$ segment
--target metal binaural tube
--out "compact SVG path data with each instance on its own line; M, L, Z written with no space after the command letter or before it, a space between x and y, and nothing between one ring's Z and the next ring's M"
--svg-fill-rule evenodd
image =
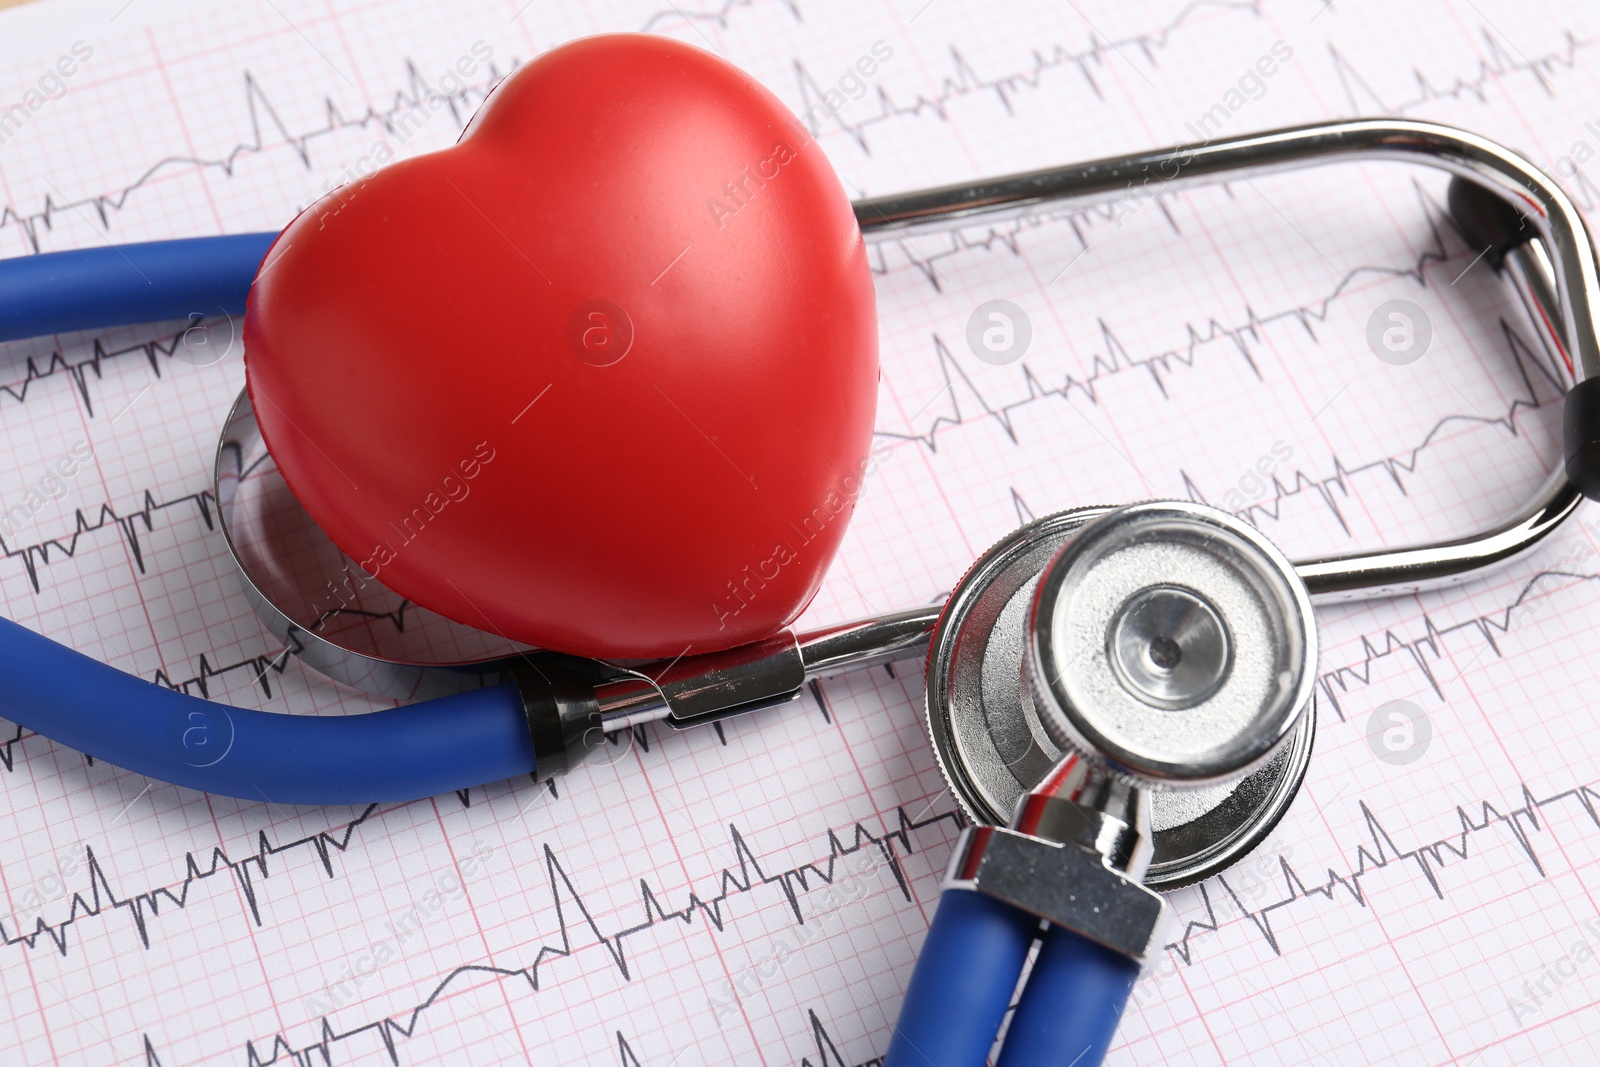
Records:
M1272 132L859 201L854 207L865 236L878 242L993 218L1026 215L1047 206L1152 196L1179 186L1212 183L1339 160L1390 159L1432 165L1485 187L1524 214L1535 235L1497 253L1490 261L1501 261L1553 365L1565 366L1571 354L1587 378L1600 366L1595 330L1600 294L1592 245L1577 209L1553 181L1519 155L1488 140L1441 125L1406 121L1364 120ZM1520 515L1493 528L1447 542L1335 555L1293 563L1315 603L1384 597L1445 587L1505 565L1532 551L1576 509L1583 496L1558 467ZM943 606L933 605L802 634L794 639L806 681L923 654ZM672 704L646 670L597 688L606 731L674 716ZM675 668L693 670L695 656Z
M939 603L873 618L821 628L795 636L794 647L806 682L892 662L924 657L930 636L943 605ZM697 656L669 664L655 672L648 666L618 679L601 683L595 687L604 731L611 733L631 726L672 717L675 711L661 683L670 669L694 667ZM791 692L791 674L781 681L775 679L768 694L776 700ZM757 674L761 668L758 660L753 669Z
M1559 471L1541 490L1533 503L1520 516L1491 530L1447 542L1299 561L1294 564L1316 604L1382 598L1444 589L1508 565L1533 551L1576 510L1584 497Z
M1489 530L1448 542L1295 562L1315 604L1370 599L1442 589L1510 563L1530 553L1574 512L1584 498L1559 467L1540 489L1532 503L1517 517ZM1558 374L1569 368L1570 346L1560 332L1561 316L1555 271L1547 249L1539 239L1531 239L1504 252L1504 271L1525 308L1550 365Z
M1168 191L1341 161L1386 160L1431 165L1487 190L1527 222L1532 238L1502 252L1507 270L1545 347L1572 359L1577 380L1600 378L1600 268L1584 221L1570 198L1549 176L1518 153L1485 138L1439 123L1371 118L1279 130L868 199L854 204L858 220L868 241L889 241L993 219L1031 215L1045 208L1150 198ZM1518 517L1470 536L1429 545L1342 554L1296 563L1315 602L1378 598L1446 587L1510 563L1535 548L1576 509L1583 496L1559 465Z
M947 229L983 219L1023 216L1045 206L1102 203L1118 199L1148 199L1174 188L1212 184L1339 161L1389 160L1426 165L1468 178L1520 207L1558 265L1554 281L1561 311L1554 319L1583 370L1579 378L1600 377L1600 273L1583 219L1569 196L1543 171L1516 152L1486 138L1442 124L1400 119L1359 119L1283 129L898 194L865 199L853 205L867 240L891 240L923 231Z
M1447 587L1510 563L1530 553L1574 512L1583 497L1558 468L1524 513L1492 529L1452 541L1294 561L1294 567L1316 604L1378 598ZM800 634L796 640L808 681L875 665L923 656L944 604L936 604ZM1547 250L1536 239L1506 252L1505 271L1529 313L1529 318L1553 366L1564 366L1568 346L1556 330L1561 318L1555 305L1555 280ZM603 684L596 689L606 732L671 716L671 707L656 687L636 677Z
M827 677L841 672L925 655L929 638L943 608L943 602L873 618L812 631L799 635L798 642L808 677Z

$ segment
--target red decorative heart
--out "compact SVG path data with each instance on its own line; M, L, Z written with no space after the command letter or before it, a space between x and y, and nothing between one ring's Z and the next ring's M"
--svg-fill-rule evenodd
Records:
M454 619L542 647L593 656L644 657L708 651L760 638L794 619L815 594L860 492L873 423L878 365L874 294L862 239L847 198L821 149L774 96L730 64L683 44L634 34L584 39L551 52L502 81L454 148L396 164L323 197L283 231L255 281L245 327L248 384L264 437L290 488L341 549L394 590Z

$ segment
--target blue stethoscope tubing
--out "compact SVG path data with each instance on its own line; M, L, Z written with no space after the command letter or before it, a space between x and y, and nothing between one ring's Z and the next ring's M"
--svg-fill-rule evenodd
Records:
M0 715L38 734L121 768L208 793L288 804L331 805L402 802L535 772L535 759L521 694L513 681L377 712L353 715L290 715L231 707L187 695L117 669L0 618ZM133 244L0 260L0 342L139 322L182 321L195 314L242 316L252 281L276 234L264 233ZM886 1060L891 1067L971 1067L985 1062L1041 925L1034 916L970 890L949 888L943 894L911 981ZM1049 928L1006 1034L999 1067L1094 1064L1104 1055L1137 974L1136 964L1067 930Z
M0 259L0 342L133 323L185 320L192 315L243 315L251 285L277 233L246 234L139 243Z
M324 716L262 712L206 701L126 673L0 618L0 715L25 728L118 767L204 792L283 804L335 805L409 801L534 772L536 764L523 701L514 681L366 714ZM185 320L194 314L240 316L259 266L277 234L261 233L123 245L0 260L0 342L131 323Z
M1464 236L1498 269L1503 259L1555 355L1576 370L1564 403L1565 478L1551 483L1515 521L1468 538L1384 553L1311 561L1325 593L1450 582L1528 550L1572 512L1580 493L1600 500L1600 272L1584 220L1566 194L1527 160L1493 142L1444 126L1407 120L1353 120L1283 130L858 202L863 232L893 236L924 224L943 228L985 212L1170 188L1171 183L1222 181L1237 171L1282 171L1314 161L1381 159L1423 163L1452 173L1450 207ZM156 778L227 796L315 804L406 800L531 772L535 763L529 695L515 682L360 716L290 716L227 708L126 675L0 619L0 715L94 756ZM888 1067L976 1067L986 1062L1004 1025L999 1067L1087 1067L1102 1060L1138 973L1134 960L956 881L943 892L885 1061ZM276 234L256 234L125 246L0 261L0 340L244 311L249 289ZM547 768L567 759L563 743L538 749ZM1544 243L1543 256L1522 250L1532 237Z
M987 1062L1041 924L1036 916L968 888L950 888L943 892L911 978L885 1060L885 1067L980 1067ZM1102 1062L1140 969L1136 962L1063 927L1045 926L1038 953L1004 1036L997 1067L1091 1067Z

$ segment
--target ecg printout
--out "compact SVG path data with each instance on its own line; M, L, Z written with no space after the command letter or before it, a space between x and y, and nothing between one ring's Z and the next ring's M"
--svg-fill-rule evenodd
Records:
M908 663L824 682L790 707L684 733L640 727L555 784L517 780L394 807L299 809L206 796L142 779L0 723L0 1064L356 1064L865 1065L881 1057L961 819L933 764L920 721L921 673ZM0 142L0 256L279 227L322 192L383 160L446 147L497 78L562 41L593 32L641 29L722 53L807 115L853 197L1332 117L1392 114L1455 123L1521 148L1593 211L1600 188L1600 10L1581 0L1095 0L971 5L954 0L353 3L44 2L0 14L0 108L26 102ZM882 344L876 468L807 626L937 601L978 554L1021 521L1070 506L1159 497L1200 499L1239 512L1296 557L1452 535L1508 515L1537 489L1558 448L1559 388L1513 296L1448 224L1439 177L1391 163L1310 171L875 247ZM1133 993L1110 1063L1593 1063L1600 1038L1600 709L1600 530L1591 504L1531 561L1450 592L1322 611L1316 754L1299 798L1271 839L1235 870L1174 894L1171 944ZM215 360L196 358L175 322L0 347L0 597L5 615L136 675L211 698L288 713L357 713L380 705L302 668L255 620L226 558L208 485L211 451L244 369L229 323L208 323ZM969 315L990 299L1012 300L1032 323L1029 349L1010 363L981 361L966 341ZM1376 358L1368 322L1391 299L1423 309L1432 344L1405 366ZM1398 700L1415 713L1398 748L1373 715Z

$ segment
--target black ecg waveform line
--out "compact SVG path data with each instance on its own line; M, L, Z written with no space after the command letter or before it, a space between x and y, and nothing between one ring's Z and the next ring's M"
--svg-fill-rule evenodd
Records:
M1420 635L1406 636L1390 628L1376 634L1363 634L1360 638L1362 661L1320 673L1318 687L1341 721L1348 721L1339 697L1356 687L1372 684L1374 666L1395 656L1422 674L1430 688L1441 701L1445 700L1444 687L1433 665L1443 659L1442 641L1453 634L1475 634L1484 643L1478 654L1491 650L1496 656L1504 656L1498 637L1508 634L1519 620L1530 619L1546 607L1553 593L1581 589L1593 590L1600 581L1600 575L1556 568L1540 570L1524 581L1512 603L1441 627L1429 611L1422 614ZM1477 661L1477 655L1466 666Z
M140 494L140 506L124 513L108 502L95 509L76 509L71 533L23 545L12 545L0 534L0 558L21 560L34 594L41 593L40 568L76 557L82 538L111 528L119 531L139 575L146 573L146 547L141 535L155 532L154 516L172 510L193 508L209 533L216 530L215 498L210 488L160 501L148 488ZM199 653L191 675L176 678L162 668L154 672L151 681L193 695L210 698L212 681L245 671L268 699L273 696L272 675L281 675L288 667L290 656L302 649L298 641L285 648L247 655L216 664L208 653ZM5 748L4 765L11 770L9 747L14 742L0 742ZM403 619L396 617L391 620L403 630Z
M1169 384L1178 369L1194 369L1201 352L1216 344L1236 354L1259 382L1263 378L1252 347L1262 344L1264 329L1282 323L1296 323L1312 341L1321 343L1317 328L1327 322L1336 303L1365 281L1411 280L1423 289L1429 288L1429 268L1460 256L1470 258L1479 251L1459 244L1454 250L1446 234L1457 232L1446 208L1415 182L1412 187L1423 212L1428 237L1414 260L1403 265L1361 264L1348 271L1318 300L1261 314L1248 305L1242 322L1225 323L1212 314L1203 325L1186 322L1184 344L1140 355L1132 354L1103 319L1097 320L1101 347L1090 356L1088 370L1052 381L1040 377L1023 357L1016 365L1025 389L1021 398L1002 403L990 402L939 333L932 334L933 354L944 384L933 399L947 398L939 411L931 401L927 421L901 431L877 430L875 436L893 441L915 441L936 453L940 431L973 421L994 420L1011 441L1017 441L1013 415L1046 399L1069 401L1078 393L1098 407L1100 384L1134 371L1147 375L1162 399L1171 400ZM1083 228L1092 218L1115 219L1113 207L1105 207L1012 220L977 237L958 232L950 235L950 248L931 255L908 253L908 261L936 284L937 271L931 264L941 257L1000 246L1021 257L1021 233L1051 223L1068 223L1086 249L1090 244ZM1525 356L1530 358L1545 381L1561 380L1532 347L1519 341L1512 349L1526 378ZM881 258L873 267L879 274L891 269ZM1529 406L1540 406L1531 382ZM1451 416L1451 420L1471 420L1472 416Z
M15 748L28 736L20 725L11 724L12 728L11 736L0 739L0 763L7 772L13 772L15 768Z
M312 149L318 141L346 131L379 128L391 134L400 134L400 119L435 99L445 101L459 130L497 82L521 64L514 57L504 69L491 61L488 78L448 95L438 93L412 59L404 60L405 85L391 94L387 105L371 105L349 114L329 95L322 98L323 123L304 130L292 130L252 73L246 69L241 76L249 129L228 152L212 157L177 154L156 161L121 189L74 199L47 193L39 210L25 209L10 203L0 208L0 225L20 224L32 250L40 251L39 229L51 230L58 214L92 212L103 228L110 230L113 217L123 211L132 196L146 185L174 170L216 171L230 178L242 160L287 145L308 171L312 169ZM1052 57L1036 54L1034 71L986 79L971 75L963 60L954 79L947 79L941 91L932 97L919 96L909 105L884 104L897 112L914 114L930 108L940 112L953 94L997 91L1003 100L1031 79L1035 84L1046 68L1075 63L1087 72L1088 62L1119 46L1150 52L1165 45L1168 35L1197 11L1208 8L1249 10L1259 16L1259 0L1195 0L1166 27L1151 34L1136 34L1118 42L1095 43L1082 54L1058 48ZM673 19L692 25L711 23L726 29L734 12L755 6L752 0L727 0L713 12L686 12L676 7L655 12L642 24L646 33ZM809 108L815 85L797 65L803 102ZM798 22L802 14L794 0L782 2ZM895 113L888 112L868 123L885 121Z
M1381 473L1401 494L1409 493L1405 477L1416 474L1425 452L1454 427L1498 429L1511 438L1524 438L1518 420L1522 414L1559 405L1564 392L1559 374L1502 319L1501 329L1509 359L1523 385L1523 393L1511 397L1502 413L1490 414L1477 410L1470 414L1453 413L1440 417L1412 449L1352 466L1335 453L1331 458L1332 473L1318 476L1297 466L1291 475L1272 474L1271 493L1233 513L1259 527L1263 519L1280 520L1284 503L1306 494L1314 495L1326 508L1345 535L1353 533L1339 502L1351 498L1356 476ZM1213 503L1183 468L1179 469L1186 497L1199 503Z
M1262 374L1251 347L1262 343L1262 331L1281 322L1298 324L1313 341L1319 341L1317 327L1327 322L1335 303L1365 280L1410 280L1427 289L1429 267L1449 261L1456 253L1474 257L1478 250L1461 245L1462 251L1453 251L1445 234L1457 234L1450 212L1415 181L1412 186L1427 225L1427 239L1415 259L1401 266L1362 264L1347 271L1320 299L1263 314L1246 305L1244 322L1224 323L1214 314L1201 326L1186 322L1184 345L1142 355L1131 354L1106 320L1097 320L1102 341L1084 374L1065 374L1058 382L1041 379L1024 357L1017 364L1025 388L1023 397L998 405L989 401L938 333L933 333L933 351L944 385L933 400L949 395L946 411L934 411L926 423L898 432L877 429L877 437L921 443L930 451L938 451L939 430L961 426L969 419L992 419L1016 443L1013 414L1050 397L1069 402L1076 393L1099 406L1099 384L1135 370L1148 375L1163 400L1171 400L1168 383L1177 367L1193 371L1200 350L1217 343L1236 353L1259 382ZM1048 224L1068 224L1084 248L1091 248L1086 228L1096 219L1115 222L1115 204L1062 213L1027 216L990 228L981 237L955 232L949 235L949 248L930 254L907 252L907 260L937 286L933 263L946 256L1001 246L1017 257L1022 255L1021 234ZM881 255L873 268L879 275L891 269ZM971 412L962 407L962 394L975 406ZM1182 233L1167 214L1174 232Z
M321 1020L318 1040L298 1048L280 1032L260 1049L254 1040L245 1043L245 1058L249 1067L265 1067L288 1059L299 1067L331 1064L334 1046L363 1037L374 1038L397 1065L400 1042L416 1034L428 1011L460 986L476 981L511 982L536 994L541 988L541 968L549 961L567 958L585 946L576 942L573 934L587 932L587 943L603 947L623 982L633 978L623 940L659 925L691 929L697 916L720 933L728 920L723 907L734 897L773 885L781 891L797 924L805 923L798 893L834 882L840 861L867 848L879 852L904 900L913 900L899 856L913 853L912 834L942 824L958 830L965 824L961 814L953 811L918 820L897 807L894 828L875 833L859 821L843 834L828 830L826 858L768 873L735 825L728 828L735 863L719 872L717 894L704 900L692 889L682 908L670 909L644 878L639 881L643 921L607 933L602 930L549 844L541 848L559 933L538 948L531 963L517 968L488 964L463 964L449 971L423 1000L410 1009L340 1030L326 1016Z
M0 943L35 948L43 937L64 957L68 952L70 930L83 919L124 911L130 915L142 946L150 948L149 920L188 906L190 890L197 884L224 874L237 883L251 921L257 926L263 924L257 896L257 882L270 876L269 861L285 854L307 850L312 851L329 878L334 878L333 853L346 853L358 828L365 826L378 807L374 803L342 828L324 830L282 843L273 843L264 829L257 834L255 851L237 860L230 858L221 846L214 846L206 856L186 851L182 863L184 872L175 889L160 886L120 897L90 845L84 849L87 888L71 893L67 916L52 923L37 915L31 929L11 930L0 920Z
M1155 30L1110 40L1093 33L1088 48L1074 49L1059 44L1034 49L1030 67L987 76L979 72L956 45L949 48L951 73L942 77L936 89L899 100L880 86L875 93L876 112L854 120L826 104L829 87L818 81L799 59L792 64L800 97L800 116L825 116L813 123L813 136L827 128L836 129L869 155L871 151L868 135L870 128L894 120L932 114L948 123L950 105L955 101L992 94L1008 117L1014 116L1016 101L1024 92L1040 90L1047 75L1060 70L1075 70L1098 102L1106 99L1100 76L1111 65L1132 62L1131 55L1141 55L1150 70L1159 68L1159 55L1171 46L1173 37L1204 13L1245 14L1265 22L1262 0L1199 0L1182 8L1169 22ZM1440 100L1457 100L1469 96L1487 104L1489 83L1517 75L1531 76L1547 95L1554 95L1556 74L1576 68L1579 51L1592 43L1563 28L1561 47L1533 57L1500 46L1498 35L1486 27L1480 28L1486 51L1471 74L1453 77L1441 86L1413 67L1415 95L1396 103L1383 100L1354 65L1331 42L1328 47L1337 79L1353 113L1404 114Z
M693 890L682 910L670 910L646 881L639 881L645 922L603 935L551 847L543 850L555 912L562 931L562 950L544 945L534 962L523 971L537 989L537 969L545 957L570 955L571 937L568 915L580 915L585 926L606 946L623 978L631 977L622 944L627 937L672 918L690 926L698 913L719 932L724 928L723 904L732 897L765 886L778 886L797 923L804 923L799 896L817 885L833 885L836 863L866 848L877 849L900 894L910 901L910 886L898 856L915 852L910 835L946 823L959 829L963 817L953 811L918 820L897 808L895 828L876 835L859 821L844 835L828 830L826 858L769 874L736 825L728 826L734 863L719 873L717 895L703 899ZM270 859L299 851L311 850L329 879L334 877L333 854L349 851L357 831L366 827L380 809L373 803L347 824L283 842L273 842L265 830L257 832L255 851L236 860L218 845L203 855L188 851L180 861L183 873L175 888L161 886L120 896L90 845L85 851L84 886L68 896L67 915L51 924L38 915L30 929L11 929L0 919L0 944L35 947L42 936L64 957L68 950L68 931L81 920L126 910L130 914L142 946L150 947L149 920L185 907L194 884L225 874L237 881L250 921L259 928L263 922L257 894L258 883L271 876ZM470 798L457 791L464 806L470 806Z
M1069 374L1054 382L1043 381L1024 361L1019 366L1026 387L1022 398L1001 404L990 401L937 333L933 338L935 355L944 385L934 398L948 395L946 411L936 411L928 422L904 432L878 431L878 436L899 441L916 441L936 453L941 431L992 419L1011 442L1018 443L1014 413L1048 398L1070 402L1076 392L1098 406L1100 384L1132 370L1146 373L1162 399L1172 399L1169 383L1179 368L1193 369L1202 348L1219 343L1239 357L1258 381L1263 379L1251 347L1262 343L1262 329L1274 322L1296 322L1313 341L1320 341L1317 327L1328 319L1332 306L1364 276L1410 280L1427 289L1430 267L1449 261L1454 254L1446 237L1454 228L1446 211L1420 186L1413 185L1427 221L1429 238L1413 262L1403 266L1362 265L1344 275L1321 301L1261 316L1251 308L1244 323L1225 325L1213 317L1203 330L1189 324L1187 346L1140 356L1132 355L1103 321L1100 326L1104 351L1091 357L1089 372L1080 377ZM1561 371L1550 364L1550 355L1527 341L1502 318L1501 335L1521 387L1500 413L1488 414L1481 410L1443 415L1410 449L1361 463L1349 463L1336 453L1331 459L1331 474L1312 474L1298 467L1292 475L1273 475L1271 495L1237 512L1258 527L1266 519L1279 520L1284 501L1309 493L1316 495L1347 535L1351 531L1339 501L1352 497L1356 476L1379 474L1404 494L1408 492L1404 476L1416 473L1428 449L1456 427L1496 427L1511 438L1522 437L1518 419L1524 413L1547 409L1563 395ZM1181 466L1178 474L1188 498L1206 503L1206 494ZM1020 255L1014 231L992 234L978 245L995 239ZM1019 521L1026 521L1033 511L1011 490ZM1438 682L1421 661L1431 686ZM1324 683L1331 698L1333 683Z
M222 660L214 663L210 654L202 652L195 656L191 674L185 676L170 674L164 669L157 669L150 678L152 682L189 695L197 695L204 699L212 699L212 683L242 673L250 675L251 684L260 688L263 697L270 699L274 696L273 677L284 675L299 650L296 646L274 650L248 654L229 660Z
M158 500L153 491L147 489L140 496L140 505L126 512L121 512L111 503L103 504L91 514L80 508L75 510L72 532L26 545L10 545L0 534L0 548L5 559L21 559L31 586L36 594L40 592L39 568L51 564L52 552L58 560L75 558L81 540L87 535L114 528L119 531L130 552L139 573L145 573L144 547L139 531L154 532L154 515L173 509L194 509L208 531L215 530L215 499L209 488L165 500Z
M869 1059L852 1063L844 1058L837 1045L814 1009L807 1008L807 1014L817 1058L814 1063L808 1055L801 1058L800 1067L882 1067L883 1058L875 1056Z
M1440 874L1454 861L1464 861L1472 855L1472 844L1480 834L1498 830L1508 834L1540 879L1548 876L1532 836L1544 829L1542 810L1557 805L1576 805L1600 831L1600 796L1593 784L1576 786L1540 799L1525 784L1521 786L1521 804L1502 811L1491 801L1480 801L1475 816L1465 804L1455 807L1460 829L1432 841L1402 848L1365 802L1358 802L1368 839L1356 846L1353 862L1344 873L1327 868L1324 876L1303 877L1285 856L1279 856L1274 881L1280 881L1284 897L1260 907L1250 906L1224 873L1214 879L1222 897L1254 929L1277 956L1283 953L1273 923L1274 914L1302 900L1347 898L1365 910L1369 899L1361 879L1396 864L1414 865L1439 901L1446 897ZM1165 947L1186 964L1194 963L1193 937L1218 931L1223 922L1207 881L1197 886L1206 917L1187 921L1181 939Z
M1531 58L1513 47L1508 51L1501 43L1504 37L1487 27L1480 27L1484 51L1473 74L1451 78L1444 84L1437 84L1417 67L1411 69L1415 95L1399 100L1387 100L1375 90L1334 44L1328 47L1336 77L1353 114L1395 115L1408 113L1442 100L1458 101L1469 96L1481 103L1488 104L1490 84L1500 82L1510 75L1532 76L1547 96L1555 96L1557 74L1576 69L1579 51L1590 47L1592 42L1580 38L1569 29L1562 30L1563 46Z
M104 340L98 337L93 340L90 355L86 358L71 361L57 348L43 362L31 356L26 359L22 381L0 385L0 396L7 396L19 404L26 403L35 383L65 374L81 398L87 415L92 418L96 415L94 399L89 388L89 374L93 374L95 381L103 381L105 366L111 361L131 355L142 355L157 378L163 377L163 369L159 357L176 358L178 349L183 346L185 335L194 324L190 323L173 333L169 340L163 337L131 344L120 348L107 348Z
M732 14L736 11L743 11L756 7L760 0L726 0L713 11L685 10L676 7L654 13L642 24L640 32L653 32L659 25L671 21L677 21L693 26L699 24L712 24L721 29L729 29L732 23ZM797 23L803 21L799 4L794 0L777 0L778 6L785 8Z
M722 906L733 897L770 884L780 886L797 924L805 921L797 893L833 882L838 862L864 848L877 848L886 859L903 899L912 900L898 856L914 852L911 834L942 822L958 829L964 821L955 811L916 821L897 808L896 828L877 835L858 822L846 837L829 830L827 859L768 874L735 825L728 828L736 863L721 872L719 894L704 900L692 891L682 909L668 909L645 880L640 880L640 900L646 919L607 934L592 915L551 847L542 849L559 934L539 947L531 964L519 968L467 963L451 969L422 1001L409 1009L342 1030L323 1017L317 1040L298 1048L280 1033L263 1049L248 1040L243 1050L248 1067L260 1067L290 1060L298 1067L331 1064L334 1047L367 1035L398 1065L402 1041L416 1035L426 1013L457 988L476 981L510 981L534 994L542 988L541 966L592 945L603 947L624 983L634 978L622 939L662 924L691 928L697 915L720 933L729 919ZM1425 879L1437 900L1445 899L1444 871L1475 856L1478 835L1503 830L1541 880L1549 875L1534 837L1548 826L1545 809L1575 804L1600 831L1600 792L1590 783L1540 797L1522 785L1521 803L1504 810L1488 799L1455 807L1460 829L1408 847L1398 842L1366 802L1358 801L1366 837L1356 847L1349 868L1307 879L1282 855L1271 880L1281 885L1282 897L1257 907L1253 891L1236 889L1234 875L1223 874L1196 887L1204 915L1185 921L1181 938L1165 946L1183 965L1197 963L1196 938L1216 933L1236 916L1280 956L1283 950L1275 923L1279 913L1302 901L1345 899L1367 909L1370 897L1362 879L1398 864ZM848 1063L813 1012L809 1017L818 1059L812 1067L839 1067ZM619 1032L618 1049L625 1062L635 1053ZM579 944L573 934L586 931L589 937Z
M232 176L241 160L287 145L308 171L312 168L312 150L317 141L349 130L379 128L392 135L401 134L400 119L435 100L442 100L459 130L496 84L522 62L514 57L504 67L490 61L488 78L449 94L440 94L411 59L404 60L404 86L391 92L387 105L369 105L348 114L330 95L322 98L322 124L292 131L253 74L247 69L240 74L249 129L229 151L214 157L175 154L156 161L119 190L74 198L47 193L37 211L7 204L0 208L0 225L20 224L32 250L40 251L39 229L52 229L58 214L91 211L107 231L135 192L171 171L189 168ZM1034 49L1031 63L1022 69L991 75L980 74L956 47L950 48L953 69L932 92L920 92L901 102L879 87L878 113L850 122L825 104L823 88L798 59L794 64L802 116L823 102L826 119L868 152L867 129L894 119L931 113L946 121L952 100L992 93L1009 116L1019 92L1039 89L1048 72L1075 68L1097 99L1105 99L1096 71L1105 69L1109 56L1126 63L1137 52L1153 70L1174 36L1205 12L1242 13L1262 21L1262 0L1193 0L1159 28L1112 39L1095 32L1084 49L1059 45ZM1564 29L1565 48L1531 59L1504 51L1488 28L1483 29L1489 57L1479 59L1476 74L1457 78L1441 90L1417 70L1418 96L1387 110L1411 110L1435 99L1470 94L1486 100L1486 82L1515 73L1532 74L1547 92L1553 92L1552 75L1559 67L1574 68L1577 51L1588 44ZM734 12L755 6L754 0L728 0L710 13L667 8L648 16L642 27L647 33L668 20L728 27ZM1354 67L1330 45L1342 89L1359 114L1358 92L1384 106ZM795 0L781 1L797 22L803 17Z
M1009 117L1015 114L1014 103L1024 90L1039 91L1047 75L1060 70L1075 70L1098 101L1106 100L1099 76L1109 64L1131 63L1130 54L1140 54L1151 69L1159 67L1158 55L1170 47L1174 36L1206 13L1247 13L1261 20L1263 0L1193 0L1157 29L1116 38L1102 37L1098 30L1091 33L1088 47L1074 48L1059 44L1033 49L1031 66L989 77L979 72L955 44L949 48L952 73L942 77L936 89L899 100L879 86L876 93L877 113L855 120L848 120L826 103L827 86L821 85L798 58L793 62L802 119L819 111L826 116L810 130L816 136L824 125L838 129L865 153L870 154L867 132L871 127L898 119L932 114L948 122L950 105L959 99L992 94Z
M882 1067L883 1059L875 1056L866 1060L854 1062L847 1060L839 1049L838 1045L814 1009L808 1008L806 1014L815 1048L815 1062L808 1054L802 1057L799 1067ZM647 1067L621 1031L615 1033L620 1067Z
M95 509L76 509L71 533L22 545L9 545L0 534L0 558L21 559L34 594L41 593L40 568L61 560L75 558L82 537L111 528L120 532L139 575L147 573L144 544L139 532L154 533L154 515L192 504L208 532L217 530L215 494L208 488L158 501L153 490L145 489L139 496L143 504L124 514L108 501ZM198 655L192 675L176 678L163 669L156 670L151 681L190 694L210 698L212 681L245 670L267 698L273 697L271 674L280 675L287 669L289 658L305 649L298 632L292 634L287 645L274 651L252 654L216 666L205 652ZM388 622L398 633L405 630L407 613L413 606L410 600L402 600L394 610L378 611L352 607L330 608L322 612L311 628L333 619L354 616L365 620ZM241 478L250 472L240 470Z
M379 127L391 134L400 134L399 120L434 99L443 100L459 128L505 74L494 62L488 63L489 77L449 95L438 93L410 59L405 60L406 87L394 92L387 107L367 106L363 112L347 116L331 96L323 97L324 124L300 132L292 131L250 71L242 72L243 90L251 132L220 157L172 155L153 163L121 190L81 198L57 200L54 192L45 195L41 209L31 211L8 204L0 209L0 225L20 224L33 251L40 251L39 229L52 229L56 215L92 211L104 229L111 230L113 217L124 209L132 195L169 171L192 168L202 171L218 171L230 178L242 159L282 146L288 146L308 171L312 169L312 147L316 141L344 131Z
M514 56L504 68L492 61L487 64L488 76L453 93L439 93L411 58L404 59L404 87L391 92L389 102L348 114L330 95L322 100L323 123L305 130L292 131L252 73L246 69L241 75L249 132L222 156L172 155L156 161L120 190L74 199L45 194L41 209L30 211L9 203L0 208L0 225L20 224L33 252L40 252L39 229L51 230L58 214L92 211L104 229L110 230L113 216L123 211L133 194L170 171L191 168L232 177L241 160L281 146L288 146L308 171L312 169L312 148L317 141L350 130L379 128L392 135L402 135L401 120L434 100L443 101L458 129L464 129L467 120L502 78L522 64ZM714 22L726 27L733 11L754 6L754 0L727 0L717 12L685 12L675 7L654 13L643 24L646 32L674 18L688 24ZM800 12L793 0L781 0L798 21Z

